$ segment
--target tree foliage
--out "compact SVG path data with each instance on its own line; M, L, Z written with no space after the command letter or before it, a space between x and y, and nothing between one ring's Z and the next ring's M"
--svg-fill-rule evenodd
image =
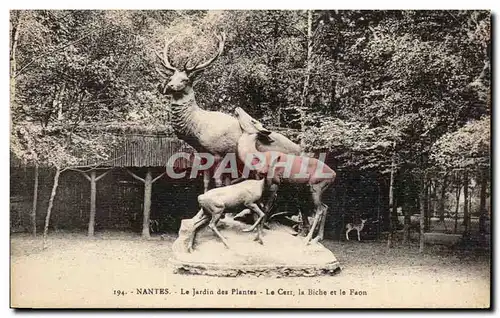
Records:
M490 144L491 136L490 117L484 117L484 118L470 122L456 131L445 134L433 145L432 154L431 158L435 161L437 165L444 168L477 170L480 168L489 168L490 164Z

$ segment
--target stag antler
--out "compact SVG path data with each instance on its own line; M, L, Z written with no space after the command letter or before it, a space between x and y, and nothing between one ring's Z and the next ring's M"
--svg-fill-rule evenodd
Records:
M163 55L162 57L156 50L155 53L161 62L161 65L166 69L173 72L177 71L177 70L171 63L168 56L169 47L174 41L176 37L177 36L173 36L169 41L166 41L165 46L162 53ZM162 75L164 74L158 70Z
M225 42L226 36L224 32L220 32L222 33L220 35L216 34L215 35L219 43L218 44L218 48L217 52L212 58L205 62L200 64L198 64L193 67L189 67L187 66L188 62L185 63L185 71L192 74L193 73L198 72L202 70L211 64L222 54Z

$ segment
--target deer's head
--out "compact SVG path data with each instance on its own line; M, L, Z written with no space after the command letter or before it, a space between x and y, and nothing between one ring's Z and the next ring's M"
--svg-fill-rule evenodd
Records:
M256 179L260 180L266 177L267 181L266 181L269 186L273 183L279 183L278 179L275 179L276 175L268 175L272 170L274 173L274 168L276 164L282 160L282 154L278 154L274 155L270 153L265 153L265 161L263 166L256 170ZM251 164L257 165L262 158L255 156L254 157Z
M252 117L241 108L237 107L234 114L239 121L241 127L243 131L249 134L261 134L267 136L272 133L270 131L264 127L261 123Z
M165 95L174 94L179 94L191 88L196 77L204 71L204 69L214 62L221 54L224 48L225 34L221 33L220 35L216 35L218 42L218 49L215 55L209 60L190 67L190 63L188 59L181 69L174 67L169 59L168 52L169 54L169 47L175 39L175 37L166 43L161 55L155 51L160 63L155 66L160 75L165 79L164 82L159 85L160 92Z

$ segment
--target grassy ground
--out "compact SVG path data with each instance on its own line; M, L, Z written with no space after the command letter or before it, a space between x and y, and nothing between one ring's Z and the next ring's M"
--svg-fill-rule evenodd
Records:
M161 241L158 236L148 241L129 233L105 232L91 239L81 234L69 233L58 233L50 236L48 249L42 250L41 238L34 239L26 234L16 234L11 236L11 305L25 307L221 307L306 307L313 306L341 308L356 307L488 307L490 302L490 266L489 251L457 250L436 246L429 246L424 254L419 254L417 245L404 246L398 245L388 251L384 242L353 241L343 242L326 240L323 244L332 251L342 265L342 271L334 277L310 277L273 279L262 277L248 277L224 278L173 274L167 263L171 253L170 247L176 236L172 235ZM168 294L138 295L137 288L161 288L170 290ZM256 295L232 295L234 289L256 291ZM191 295L192 289L213 291L215 295ZM229 296L217 296L217 290L229 290ZM126 295L117 296L117 290L124 291ZM289 295L279 295L280 291L289 291ZM299 289L306 292L299 296ZM316 291L309 295L309 289Z

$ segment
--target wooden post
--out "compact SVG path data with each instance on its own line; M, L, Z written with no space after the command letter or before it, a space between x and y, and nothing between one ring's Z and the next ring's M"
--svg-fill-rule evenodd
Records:
M152 185L166 173L164 172L157 177L153 179L152 177L152 173L150 168L148 168L144 179L136 175L127 169L126 171L133 177L138 180L144 183L144 200L143 217L143 221L142 238L150 238L150 217L151 203Z
M90 237L94 236L95 223L96 209L96 172L97 171L93 170L90 173L90 184L91 188L90 199L90 212L88 228L88 236Z
M96 170L92 169L90 171L90 176L86 173L89 171L84 171L76 169L71 169L81 173L90 183L91 188L90 199L90 210L88 228L88 236L93 238L95 231L96 205L96 190L97 182L110 172L112 170L109 170L99 176L96 176Z
M38 193L39 173L39 168L38 163L35 163L34 172L34 183L33 198L32 211L31 215L32 231L33 236L36 237L37 232L36 223L36 217L37 205Z
M150 238L150 226L149 228L150 220L151 201L152 187L152 177L151 170L152 169L148 168L146 174L144 184L144 197L143 220L143 225L142 236L146 238Z

